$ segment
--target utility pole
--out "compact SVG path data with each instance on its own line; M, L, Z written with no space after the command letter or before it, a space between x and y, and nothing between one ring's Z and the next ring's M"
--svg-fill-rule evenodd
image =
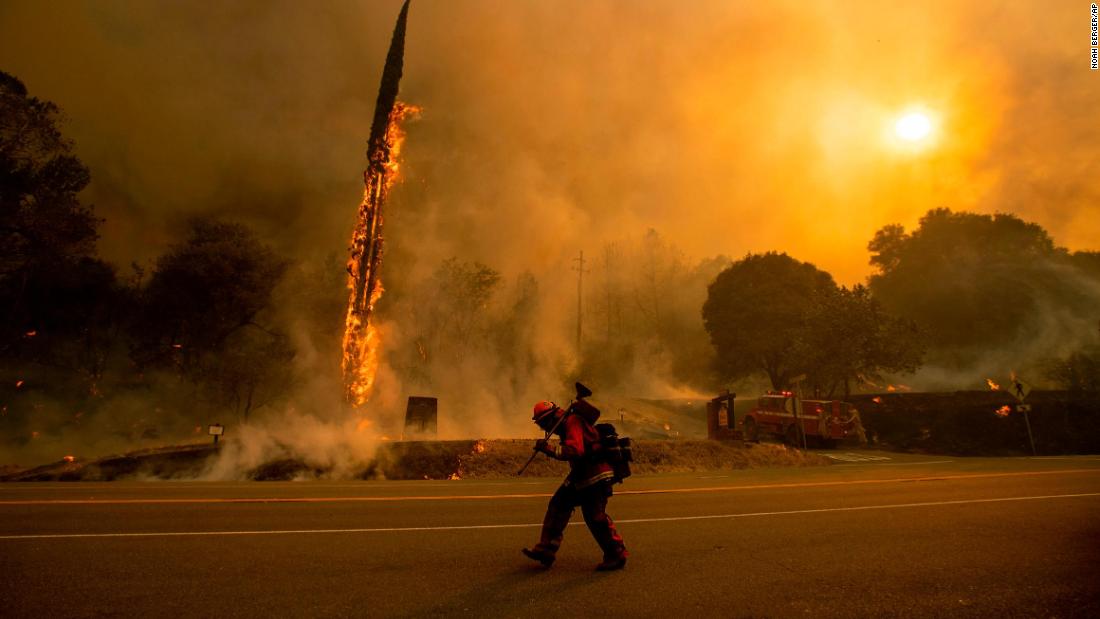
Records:
M583 250L581 250L578 258L573 260L579 264L574 268L578 273L577 296L577 321L576 344L578 360L580 359L582 351L582 326L583 308L582 304L583 284L583 274L587 271L584 267L585 261L583 254Z

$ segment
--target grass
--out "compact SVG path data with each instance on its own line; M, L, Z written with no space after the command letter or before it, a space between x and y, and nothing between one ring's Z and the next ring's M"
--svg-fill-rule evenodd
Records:
M415 441L387 444L380 449L373 460L362 465L354 477L362 479L478 479L514 477L532 453L533 440L498 439L493 440ZM830 464L827 458L776 444L747 444L700 440L640 440L634 442L632 471L636 474L707 471L770 467L817 466ZM123 479L186 479L199 477L211 458L217 457L218 450L208 445L148 450L91 461L59 462L8 474L0 478L7 481L107 481ZM260 481L323 478L329 477L330 471L311 467L294 458L282 458L241 473L242 478ZM524 473L529 477L563 477L568 471L568 464L539 454Z

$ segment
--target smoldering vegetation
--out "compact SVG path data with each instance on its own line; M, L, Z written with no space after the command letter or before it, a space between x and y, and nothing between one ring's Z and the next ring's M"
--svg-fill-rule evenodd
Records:
M420 441L383 445L370 458L351 468L339 468L295 457L276 458L238 471L234 479L261 481L290 481L315 479L414 480L452 480L498 478L514 475L530 456L530 441L498 439L491 440ZM212 446L142 451L99 459L55 463L9 473L0 470L0 481L97 481L208 478L210 469L224 466L224 455ZM631 468L639 474L727 470L767 467L798 467L827 465L829 460L819 455L774 444L738 444L696 440L677 442L646 440L635 443L640 452ZM535 459L527 470L529 477L560 477L568 473L568 464L547 458Z

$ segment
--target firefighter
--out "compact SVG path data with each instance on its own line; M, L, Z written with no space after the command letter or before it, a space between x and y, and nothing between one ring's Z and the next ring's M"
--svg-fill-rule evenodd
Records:
M552 448L546 439L539 440L535 448L556 459L569 461L571 471L549 502L543 525L539 543L522 551L525 555L547 567L552 565L563 538L564 531L576 507L580 506L586 525L603 552L603 561L596 566L597 571L617 570L624 567L628 556L623 540L606 511L607 500L612 496L613 471L611 465L599 457L599 435L593 424L600 411L584 400L579 399L565 411L552 402L542 401L534 406L533 421L546 432L554 431L560 442Z

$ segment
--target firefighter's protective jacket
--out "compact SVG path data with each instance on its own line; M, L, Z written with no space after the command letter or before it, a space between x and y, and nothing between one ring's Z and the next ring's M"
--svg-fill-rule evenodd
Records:
M614 476L612 466L599 456L599 434L593 424L584 418L583 412L568 413L555 432L560 438L559 444L552 449L547 448L546 453L559 460L569 461L571 471L566 479L579 489L586 488L604 480L611 480ZM597 409L594 414L599 414Z

